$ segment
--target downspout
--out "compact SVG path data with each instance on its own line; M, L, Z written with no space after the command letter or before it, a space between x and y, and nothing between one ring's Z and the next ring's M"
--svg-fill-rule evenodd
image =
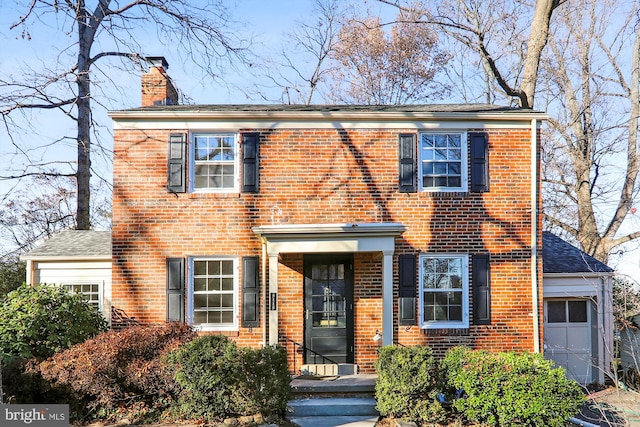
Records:
M533 118L531 122L531 178L531 198L532 202L531 209L531 220L532 224L531 231L531 260L532 276L531 280L533 315L533 337L534 345L533 352L539 354L540 350L539 304L538 283L538 272L537 268L538 262L538 187L537 136L537 119Z
M265 347L267 346L267 306L268 302L267 297L267 242L265 237L261 236L260 238L262 243L261 272L262 300L263 301L262 308L262 316L263 320L262 327L262 346Z

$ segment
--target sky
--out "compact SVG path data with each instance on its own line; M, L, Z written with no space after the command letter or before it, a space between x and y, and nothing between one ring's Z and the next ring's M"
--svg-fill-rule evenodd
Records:
M60 47L70 45L75 34L64 34L54 28L65 23L60 15L48 28L42 25L35 25L8 30L24 12L26 0L0 0L0 44L3 54L0 60L0 75L20 75L22 64L31 64L38 68L54 66L57 60L56 53ZM246 38L252 38L255 43L252 49L260 56L274 58L280 49L284 33L293 31L297 21L308 20L312 14L312 0L225 0L225 5L229 8L236 30ZM165 56L169 64L168 72L177 87L189 98L191 103L202 104L229 103L252 103L265 101L235 87L248 87L255 77L240 70L228 70L223 79L213 80L200 73L170 46L164 46L159 42L155 31L147 29L136 34L147 56ZM5 173L19 171L24 158L23 151L38 162L65 161L75 158L75 141L71 140L49 145L63 135L75 135L73 123L56 115L39 111L25 114L22 120L33 125L33 129L13 134L14 140L10 140L6 132L0 128L0 167ZM140 103L140 73L131 74L113 68L92 77L97 81L112 78L118 83L113 100L105 102L107 109L122 109L138 107ZM609 265L640 282L640 252L636 250L619 256L612 255ZM111 121L106 114L106 109L96 110L96 118L103 126L98 132L106 147L110 148ZM396 13L394 8L371 0L363 1L363 8L367 7L389 19ZM109 161L94 155L93 160L98 175L111 176ZM11 183L0 181L0 199L10 189ZM269 94L274 100L281 96L277 89ZM39 150L31 150L35 146L39 146ZM108 46L97 46L98 50Z

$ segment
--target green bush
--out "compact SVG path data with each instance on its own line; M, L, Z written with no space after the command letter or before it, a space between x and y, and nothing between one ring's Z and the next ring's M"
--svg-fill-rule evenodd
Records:
M110 420L126 416L133 421L155 421L169 408L179 390L173 378L173 371L161 362L162 356L195 337L195 332L188 326L177 322L153 326L135 326L119 331L111 330L75 346L37 364L29 363L22 373L23 379L34 386L29 388L15 382L6 390L13 393L15 403L41 401L35 403L56 403L61 395L67 400L59 403L69 403L72 419L87 421L95 419Z
M376 384L376 390L377 408L381 415L412 420L416 422L425 423L443 422L446 418L446 412L436 398L439 389L437 364L429 347L423 346L406 347L386 346L380 349L379 356L376 366L378 377Z
M290 376L288 370L285 351L281 348L266 347L259 350L240 348L226 337L218 335L209 335L200 337L174 351L166 358L169 364L174 367L176 380L183 390L176 404L176 411L181 417L193 419L218 420L229 417L263 413L264 415L283 414L289 397L290 389Z
M578 384L567 378L563 369L554 367L553 362L545 359L539 354L492 353L485 351L474 351L464 348L453 348L447 354L442 362L442 369L447 376L449 387L464 390L464 396L453 401L453 407L462 412L466 418L472 421L497 426L515 425L532 426L564 426L568 418L576 415L584 400L584 396Z
M63 349L68 348L107 329L107 323L101 314L92 306L87 303L81 295L70 293L61 287L42 285L33 287L25 284L10 293L0 303L0 362L5 363L14 358L34 358L44 359Z

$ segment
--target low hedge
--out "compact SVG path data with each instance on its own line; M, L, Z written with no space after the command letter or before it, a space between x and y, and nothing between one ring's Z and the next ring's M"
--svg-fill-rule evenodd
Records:
M392 346L385 346L380 349L376 368L378 375L376 390L377 408L381 415L405 419L422 423L438 423L446 420L446 412L436 397L440 388L438 366L430 348L425 346L402 347Z
M576 415L584 401L584 395L579 385L566 377L564 369L554 366L553 362L545 359L539 354L492 353L485 351L475 351L465 348L452 348L446 355L440 367L446 375L446 382L449 387L465 391L462 396L453 400L453 407L462 413L468 420L493 426L519 425L526 426L565 426L568 418Z
M209 421L221 420L225 418L261 413L265 415L283 415L289 398L291 377L288 371L285 349L281 348L267 347L256 350L239 347L225 336L215 335L201 336L166 356L166 361L175 371L175 378L182 391L174 405L175 414L180 417L203 419Z

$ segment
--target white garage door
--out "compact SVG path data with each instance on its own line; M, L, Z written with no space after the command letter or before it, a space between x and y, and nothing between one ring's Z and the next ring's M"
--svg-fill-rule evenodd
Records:
M589 300L554 300L545 300L545 327L544 331L545 357L554 361L557 365L565 368L569 377L583 384L592 383L591 338L591 313Z

